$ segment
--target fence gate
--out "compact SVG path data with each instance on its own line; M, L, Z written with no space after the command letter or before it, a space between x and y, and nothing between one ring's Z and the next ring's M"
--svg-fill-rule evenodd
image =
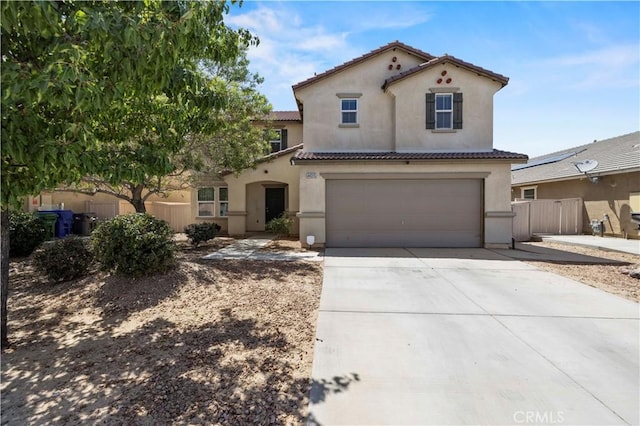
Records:
M516 241L529 241L532 234L576 235L581 233L582 229L582 206L583 202L581 198L572 198L570 199L548 200L543 199L539 200L517 200L512 203L512 209L516 215L513 222L513 236Z

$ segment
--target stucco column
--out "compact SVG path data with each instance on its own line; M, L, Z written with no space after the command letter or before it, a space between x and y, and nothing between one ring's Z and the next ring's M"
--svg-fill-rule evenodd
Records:
M246 187L236 179L233 178L228 180L229 196L228 227L228 231L229 235L242 235L246 234Z

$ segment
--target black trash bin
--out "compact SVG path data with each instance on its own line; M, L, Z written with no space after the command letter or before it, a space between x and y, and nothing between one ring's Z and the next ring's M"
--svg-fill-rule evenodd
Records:
M73 215L73 230L74 234L86 236L90 235L95 227L97 219L97 215L94 213L79 213Z

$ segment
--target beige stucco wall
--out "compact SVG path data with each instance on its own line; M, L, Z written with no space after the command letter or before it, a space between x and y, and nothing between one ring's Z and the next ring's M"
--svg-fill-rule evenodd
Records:
M87 212L87 202L102 203L111 203L117 201L127 202L119 199L111 195L102 193L98 193L94 195L88 195L70 192L42 192L39 197L34 197L40 199L43 204L53 204L55 205L63 203L66 210L71 210L77 213ZM185 190L183 191L173 191L169 193L167 197L155 195L151 196L147 201L148 203L158 201L162 202L191 203L191 190ZM30 202L27 210L37 210L37 206Z
M502 86L501 84L451 64L443 63L393 84L386 90L396 98L395 105L396 152L445 151L488 151L493 149L493 96ZM460 92L463 96L463 128L449 131L426 129L426 103L425 94L430 92L449 93ZM445 80L440 84L436 83L439 78ZM450 84L445 83L448 78L452 79ZM446 72L446 76L442 77L441 72Z
M285 209L294 220L292 231L293 235L298 235L298 222L295 216L299 208L299 168L290 165L290 160L293 154L289 154L277 158L269 162L260 163L257 168L243 171L239 176L231 175L223 177L229 188L229 208L228 229L230 235L244 235L248 232L264 230L265 186L281 186L286 187L285 194Z
M306 152L370 151L393 151L393 124L394 104L393 97L380 89L386 79L417 65L423 61L400 50L384 52L369 59L363 63L352 66L332 76L297 90L295 95L304 105L304 123L303 136ZM341 118L339 93L360 93L358 104L358 116L359 128L339 128ZM397 64L402 65L400 70L396 69ZM396 62L391 61L394 56L397 58ZM389 65L393 65L393 70L388 69Z
M340 164L306 165L300 166L300 240L304 244L307 235L314 235L318 244L326 243L325 225L326 199L324 174L331 173L435 173L458 174L467 173L488 174L484 179L485 184L484 197L484 240L485 246L507 247L511 244L512 228L512 222L509 185L510 179L510 164L494 162L477 163L444 162L427 164L368 164L362 163Z
M303 142L303 127L302 123L289 121L282 122L275 122L275 128L283 128L287 129L288 147L294 146L299 144Z
M536 186L538 199L557 199L578 197L582 198L584 203L583 218L583 232L591 235L590 221L594 219L601 220L605 214L610 218L605 223L606 234L621 237L640 238L640 233L630 219L631 208L629 199L630 193L640 192L640 172L634 172L602 176L596 185L586 178L574 179L565 181L516 186L512 188L512 199L521 198L521 188Z

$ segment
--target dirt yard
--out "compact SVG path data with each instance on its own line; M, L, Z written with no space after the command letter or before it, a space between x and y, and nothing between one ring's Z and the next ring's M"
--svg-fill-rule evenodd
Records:
M595 257L603 259L603 264L563 263L529 261L529 263L539 268L565 276L583 283L640 303L640 279L631 277L623 272L631 266L640 267L640 257L635 255L598 249L546 242L525 243L526 244Z
M171 273L134 280L111 276L98 272L84 279L53 285L36 276L28 259L11 262L9 311L11 347L2 355L2 424L231 424L303 424L306 418L315 329L323 269L320 262L267 262L239 260L202 261L200 257L234 241L228 238L216 238L215 243L193 249L181 240L178 267ZM622 273L619 265L560 264L547 262L531 262L537 267L555 272L636 301L640 299L640 281ZM638 256L546 243L531 243L615 261L639 263ZM268 251L303 250L296 241L279 240L264 248Z
M317 312L323 271L320 262L264 262L232 260L202 261L200 257L228 243L229 239L217 238L216 243L193 250L183 243L177 270L171 273L134 280L97 273L84 279L53 285L35 277L29 261L11 262L9 320L11 347L2 355L2 424L235 424L301 424L306 417ZM294 248L297 243L284 241L273 245Z

